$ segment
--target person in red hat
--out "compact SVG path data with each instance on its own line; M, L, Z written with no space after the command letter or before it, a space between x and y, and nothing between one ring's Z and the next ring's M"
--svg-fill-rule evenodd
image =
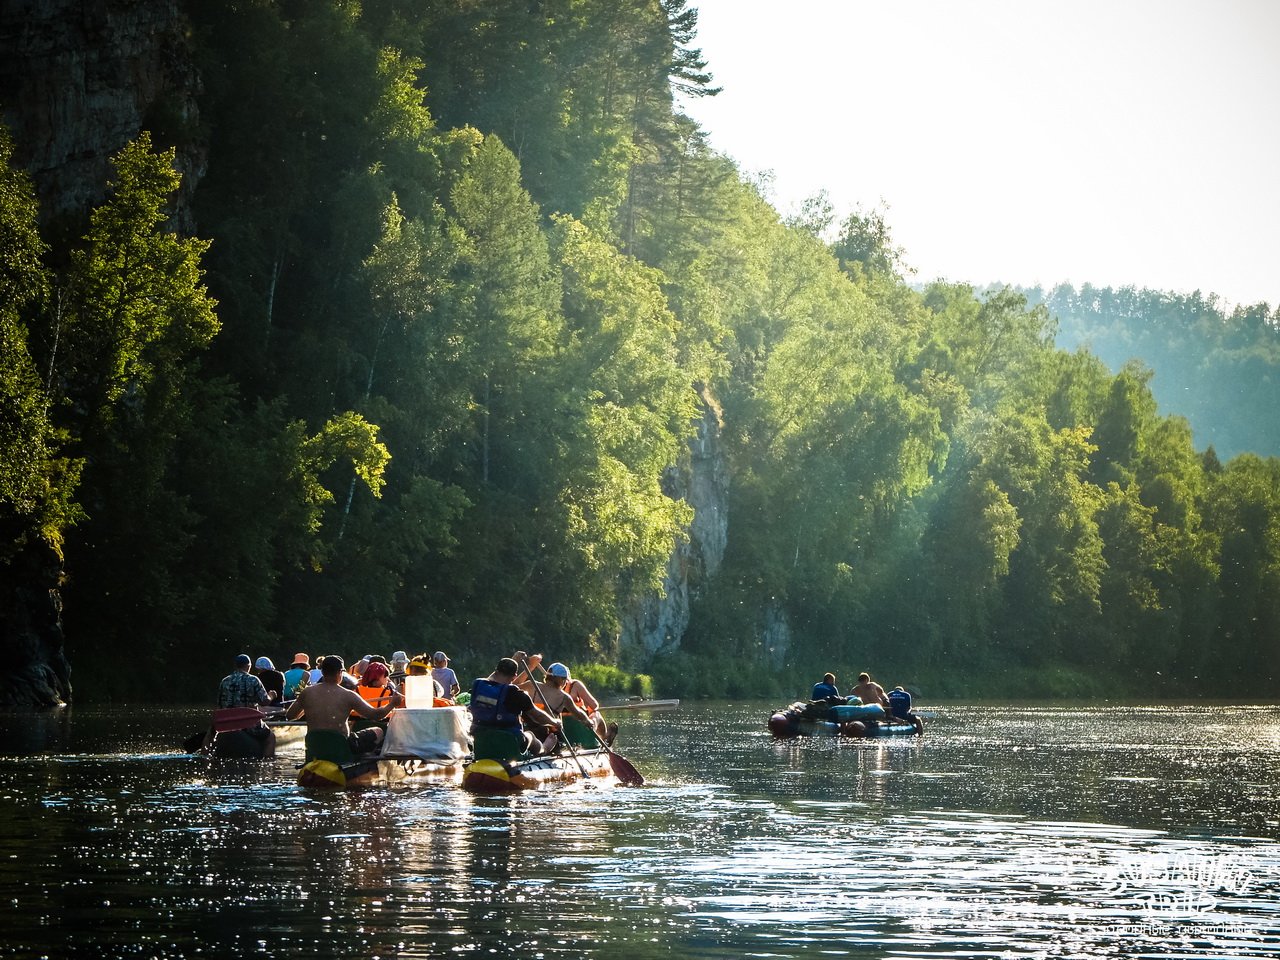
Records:
M381 707L389 704L394 707L404 706L404 700L398 689L389 679L389 672L385 663L371 662L365 668L360 678L357 693L375 707Z

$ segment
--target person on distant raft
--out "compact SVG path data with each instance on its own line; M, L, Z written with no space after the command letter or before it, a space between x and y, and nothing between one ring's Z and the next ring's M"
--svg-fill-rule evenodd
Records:
M826 673L820 682L816 683L813 687L810 699L815 701L820 700L839 698L840 696L836 683L836 677L831 673Z
M505 730L522 739L525 753L550 753L558 745L559 719L537 707L527 693L514 683L519 667L512 658L502 658L488 678L477 678L472 685L470 705L473 727ZM540 741L522 725L522 721L534 726L551 728L552 732L545 740Z
M923 732L923 719L912 711L912 695L901 686L897 686L888 694L889 710L892 717L912 724L918 732Z
M887 696L890 714L895 717L906 720L911 720L912 695L899 685L894 688Z
M392 702L376 708L357 693L342 686L341 680L345 673L345 664L340 656L327 656L320 663L321 681L302 689L286 713L286 719L294 720L300 717L306 721L308 733L315 730L330 730L339 732L346 736L352 753L358 756L379 751L385 732L379 727L371 727L352 733L349 726L349 717L354 713L369 720L378 721L385 719L393 709Z
M849 695L859 697L864 704L878 704L884 708L887 714L890 709L890 704L883 687L871 679L868 673L863 672L858 675L858 684L851 690Z

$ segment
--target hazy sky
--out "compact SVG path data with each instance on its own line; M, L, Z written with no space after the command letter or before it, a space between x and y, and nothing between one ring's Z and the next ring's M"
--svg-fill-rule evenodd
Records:
M713 147L735 158L746 173L774 172L774 202L783 210L825 187L842 216L855 206L887 205L888 225L918 278L1051 285L1059 281L1217 293L1229 302L1280 304L1280 0L786 0L689 0L700 12L698 41L723 92L685 106L709 133Z

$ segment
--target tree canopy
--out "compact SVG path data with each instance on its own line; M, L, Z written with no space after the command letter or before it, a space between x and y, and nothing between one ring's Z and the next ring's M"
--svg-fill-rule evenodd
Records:
M786 221L678 108L676 95L715 95L687 0L540 2L191 3L209 153L193 206L197 237L173 229L174 149L144 130L118 154L107 200L85 214L77 241L42 238L33 188L0 135L0 564L34 541L53 545L65 562L65 620L72 663L94 665L86 693L130 697L137 659L189 664L194 694L239 650L459 649L472 667L527 644L654 674L661 689L686 696L785 692L809 671L875 669L932 693L1179 695L1227 680L1247 694L1274 695L1280 654L1280 474L1273 440L1277 316L1264 305L1224 313L1212 297L1061 287L1049 293L937 283L915 288L882 210L838 216L823 196ZM696 522L687 491L691 452L714 429L727 478L723 562L680 570ZM621 620L676 575L694 577L688 630L658 651L622 645ZM1189 407L1165 402L1166 382L1195 385Z

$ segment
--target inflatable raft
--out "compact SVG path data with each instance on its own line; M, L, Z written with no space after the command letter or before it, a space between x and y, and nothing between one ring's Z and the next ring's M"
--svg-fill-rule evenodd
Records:
M300 785L313 788L359 788L399 783L410 779L437 781L456 780L462 771L464 759L470 751L469 714L463 706L395 710L388 719L382 747L376 755L352 756L346 736L338 731L319 730L306 734L307 756L297 778Z
M587 779L614 777L610 754L606 749L578 749L575 755L559 753L516 760L483 759L474 761L464 769L462 783L463 789L482 794L506 794Z
M887 714L880 705L855 703L834 704L823 701L797 702L773 714L768 720L768 728L777 738L792 738L800 736L818 736L874 737L900 735L915 735L923 733L923 721L915 714L905 719Z

